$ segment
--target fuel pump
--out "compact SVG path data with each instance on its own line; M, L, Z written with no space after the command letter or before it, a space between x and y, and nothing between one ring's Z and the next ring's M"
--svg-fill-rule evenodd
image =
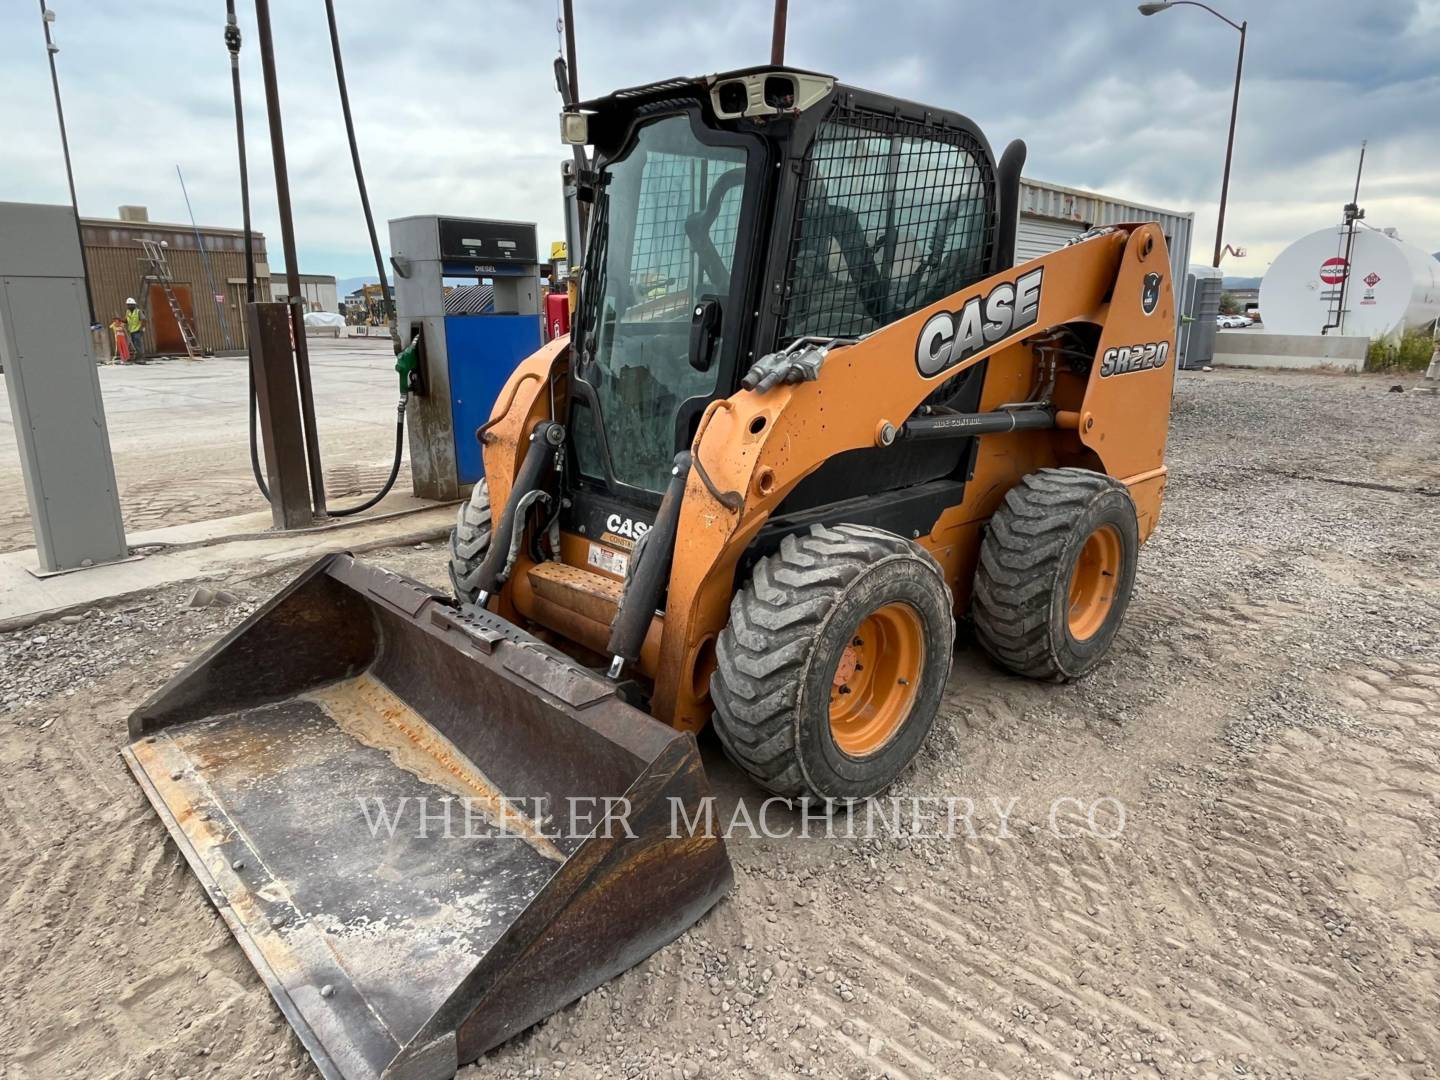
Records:
M476 429L486 421L509 374L542 344L543 318L536 226L528 223L421 215L389 221L392 260L396 272L395 297L398 329L402 340L420 337L409 407L409 442L414 494L429 499L457 499L484 475Z

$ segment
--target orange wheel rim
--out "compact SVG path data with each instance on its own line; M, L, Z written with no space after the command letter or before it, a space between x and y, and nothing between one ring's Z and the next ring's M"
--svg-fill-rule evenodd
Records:
M842 752L855 758L869 755L884 747L904 724L913 707L925 658L924 634L919 615L910 605L897 602L881 607L861 621L841 655L832 681L829 716L832 738Z
M1111 525L1102 525L1088 536L1076 562L1070 581L1067 617L1069 632L1075 640L1082 641L1094 636L1104 623L1114 604L1120 575L1122 544L1118 531Z

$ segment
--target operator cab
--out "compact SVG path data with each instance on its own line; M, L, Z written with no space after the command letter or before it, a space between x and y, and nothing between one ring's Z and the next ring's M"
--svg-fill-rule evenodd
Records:
M840 85L831 76L788 68L755 68L704 77L663 81L582 103L561 116L564 141L593 145L593 166L581 177L580 197L590 204L589 239L572 337L569 432L572 504L561 517L566 530L629 547L612 527L617 518L639 533L652 520L677 452L689 448L708 403L733 394L754 361L802 337L858 338L1012 264L1013 227L1007 247L997 192L1017 185L1023 151L1005 158L1015 183L1001 183L988 141L967 117ZM923 482L957 469L955 446L885 447L865 478L881 491ZM844 477L859 475L843 455L806 479L785 506L790 511L859 493ZM977 395L984 373L947 383L946 395Z

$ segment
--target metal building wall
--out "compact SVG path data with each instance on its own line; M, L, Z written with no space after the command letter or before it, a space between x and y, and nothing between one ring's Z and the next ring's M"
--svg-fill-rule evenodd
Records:
M1194 219L1193 212L1170 210L1118 199L1099 193L1070 188L1022 177L1020 188L1020 220L1017 227L1016 260L1035 257L1062 246L1068 238L1091 227L1138 221L1156 221L1161 225L1166 237L1177 301L1185 279L1189 262Z
M336 278L328 275L299 274L300 293L305 303L306 311L320 311L334 313L340 312ZM280 271L275 271L270 279L271 293L275 300L283 300L287 298L288 283L285 274Z
M200 229L211 274L209 279L193 231L187 226L99 219L82 219L82 230L97 319L106 324L124 309L125 298L133 295L144 308L148 272L138 240L143 238L166 242L168 262L176 284L188 287L192 300L197 338L202 350L219 351L227 347L219 306L215 303L209 281L224 298L224 316L232 347L243 348L245 335L243 238L240 230ZM264 236L255 232L254 239L257 274L257 300L270 299Z

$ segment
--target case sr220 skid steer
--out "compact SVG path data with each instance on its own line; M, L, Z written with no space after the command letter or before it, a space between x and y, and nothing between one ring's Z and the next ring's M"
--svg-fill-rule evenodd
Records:
M1082 676L1106 654L1131 593L1137 552L1160 515L1174 343L1173 290L1164 237L1153 223L1096 228L1054 253L1013 265L1022 143L999 158L967 118L846 87L827 76L790 69L756 69L629 89L566 110L565 138L595 147L580 180L591 223L573 336L553 341L517 368L481 431L485 471L450 540L455 599L342 555L320 561L134 713L126 756L141 785L326 1077L441 1078L681 934L730 887L722 838L692 827L708 790L693 735L712 721L726 752L764 790L841 801L879 793L912 761L932 724L949 674L957 616L1002 666L1053 681ZM467 807L463 826L436 817L455 802Z

